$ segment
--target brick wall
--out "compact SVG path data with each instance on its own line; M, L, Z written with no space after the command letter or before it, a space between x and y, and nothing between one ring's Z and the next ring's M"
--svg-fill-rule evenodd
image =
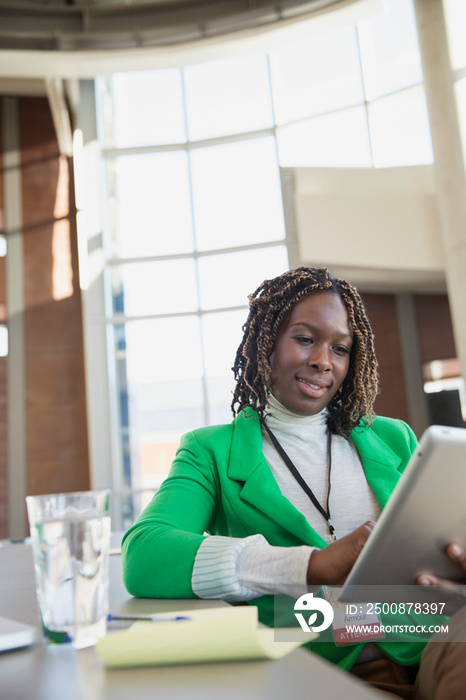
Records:
M25 305L26 419L27 441L27 486L29 494L89 489L89 479L81 306L77 259L76 220L72 182L71 161L59 154L48 104L44 99L22 98L19 102L20 139L21 143Z
M379 363L380 393L375 404L376 414L399 418L410 423L400 338L395 297L390 294L363 294L364 301L375 336L375 347ZM420 355L422 363L456 357L456 352L451 319L447 295L414 295Z
M456 357L456 352L448 298L446 295L416 295L415 304L420 346L421 358L423 363Z
M90 485L88 452L81 299L79 283L75 210L74 203L72 160L60 155L47 99L20 97L18 101L18 118L20 150L24 287L24 314L27 494L34 494L88 489ZM5 499L6 488L2 488L6 477L2 451L6 441L0 439L0 536L6 536ZM3 366L0 357L0 438L4 424ZM0 266L0 306L1 302L2 270Z
M402 355L395 297L390 294L364 294L364 301L373 330L375 338L375 348L379 365L380 393L376 400L375 408L376 414L402 419L409 423L409 416Z

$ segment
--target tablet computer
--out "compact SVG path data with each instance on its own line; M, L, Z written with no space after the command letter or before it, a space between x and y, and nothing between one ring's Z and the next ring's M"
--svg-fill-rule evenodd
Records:
M456 581L461 580L461 570L443 553L447 544L455 540L466 547L466 429L435 425L426 430L360 555L356 561L340 593L339 599L348 602L357 601L402 599L406 593L404 589L396 591L396 587L414 587L416 577L423 572ZM418 590L429 587L416 586L416 595L423 597L428 592Z

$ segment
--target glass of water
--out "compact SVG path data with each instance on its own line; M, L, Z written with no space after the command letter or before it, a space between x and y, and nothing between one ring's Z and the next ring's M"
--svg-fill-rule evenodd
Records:
M27 496L26 501L32 541L37 596L44 638L47 645L63 645L78 649L95 644L106 632L108 605L110 526L110 490Z

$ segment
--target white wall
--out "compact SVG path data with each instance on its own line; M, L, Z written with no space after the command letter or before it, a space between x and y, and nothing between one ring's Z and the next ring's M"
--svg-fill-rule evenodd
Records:
M302 264L328 265L333 273L346 278L353 283L368 290L376 286L378 291L445 291L445 283L443 253L434 186L432 166L415 166L409 167L380 169L368 168L293 168L296 223L299 254Z

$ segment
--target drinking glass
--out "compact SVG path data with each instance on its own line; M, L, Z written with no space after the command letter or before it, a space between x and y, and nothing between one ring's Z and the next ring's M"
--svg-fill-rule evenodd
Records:
M36 496L28 496L26 500L32 543L35 572L36 590L44 640L48 646L62 645L77 649L95 644L106 632L108 605L110 526L110 490L101 490Z

